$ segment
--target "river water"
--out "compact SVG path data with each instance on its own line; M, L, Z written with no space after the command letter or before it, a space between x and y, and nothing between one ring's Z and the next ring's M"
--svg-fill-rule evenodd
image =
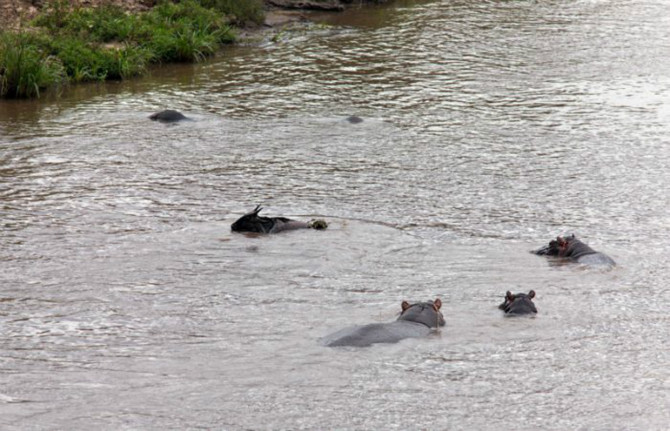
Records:
M0 102L0 426L3 430L60 429L231 429L666 430L670 421L670 267L670 3L664 0L490 1L397 2L313 18L329 24L286 31L270 39L230 49L206 64L166 67L139 81L74 87L58 99ZM419 301L441 297L447 326L432 338L355 349L322 347L318 339L348 325L394 320L403 300ZM528 252L563 233L573 233L619 262L611 271L553 264ZM229 224L260 203L266 215L328 219L328 231L298 231L259 237L231 234ZM537 318L505 319L497 308L507 290L525 292L536 290ZM147 121L148 114L164 108L178 109L196 121L168 126ZM365 122L351 125L343 118L354 113Z

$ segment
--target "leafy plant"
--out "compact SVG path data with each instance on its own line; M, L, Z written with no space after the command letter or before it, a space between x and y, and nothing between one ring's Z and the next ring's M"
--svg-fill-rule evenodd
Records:
M62 65L58 59L49 55L40 49L33 36L26 33L1 33L0 38L0 97L39 97L41 90L48 87L60 85L66 82L66 78Z
M176 1L164 0L147 13L131 14L116 6L108 5L97 8L73 7L69 1L53 0L33 23L35 27L21 37L11 34L3 35L5 45L0 52L0 96L24 97L39 96L39 89L69 80L76 82L124 78L144 74L149 64L157 62L198 62L214 54L221 44L233 42L235 37L228 20L235 16L239 22L262 18L261 0L190 0Z

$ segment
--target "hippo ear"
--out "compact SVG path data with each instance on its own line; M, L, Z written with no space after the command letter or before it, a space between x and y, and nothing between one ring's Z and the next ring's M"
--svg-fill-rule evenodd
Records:
M433 308L437 311L441 308L442 304L441 300L438 298L437 297L433 303Z
M410 308L410 304L406 301L403 301L401 304L401 308L403 312Z
M507 291L506 294L506 299L510 301L513 301L514 299L514 295L509 291Z
M534 290L530 290L528 294L528 297L531 299L535 297L535 292Z

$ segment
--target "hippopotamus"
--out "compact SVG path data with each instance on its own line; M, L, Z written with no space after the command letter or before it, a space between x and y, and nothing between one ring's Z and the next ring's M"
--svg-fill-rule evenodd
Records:
M436 300L411 304L406 301L401 302L401 313L396 321L387 323L377 323L355 326L346 328L329 335L322 340L324 345L330 347L343 346L364 347L379 343L395 343L407 338L413 338L424 337L430 334L433 329L445 326L445 321L440 309L442 304L440 298Z
M306 222L293 220L283 217L265 217L257 215L262 209L259 204L252 212L246 214L241 217L231 225L231 230L235 232L275 233L288 230L305 229L310 228L320 230L326 229L328 225L324 220L319 219Z
M616 265L613 259L606 255L596 251L578 239L573 234L565 237L558 236L555 240L550 241L549 244L537 250L533 251L534 254L564 258L586 265L607 265L612 266Z
M353 115L346 118L346 121L352 124L357 124L363 122L364 120L360 117Z
M506 292L505 301L497 307L504 311L505 315L508 316L532 314L536 314L537 310L532 300L535 296L535 290L530 290L528 294L522 293L513 294L509 291Z
M190 119L179 112L174 110L164 110L153 114L149 116L149 120L150 119L154 121L158 121L164 123L172 123L184 120L188 120Z

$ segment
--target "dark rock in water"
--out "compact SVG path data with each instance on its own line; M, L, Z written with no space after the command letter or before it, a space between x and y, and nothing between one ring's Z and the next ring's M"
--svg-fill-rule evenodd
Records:
M188 120L188 118L179 112L174 110L163 110L165 111L158 112L151 115L149 117L151 120L165 123L169 123L176 122L184 120Z
M363 122L363 120L361 117L355 116L350 116L346 118L346 121L352 124L357 124Z

